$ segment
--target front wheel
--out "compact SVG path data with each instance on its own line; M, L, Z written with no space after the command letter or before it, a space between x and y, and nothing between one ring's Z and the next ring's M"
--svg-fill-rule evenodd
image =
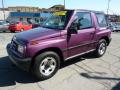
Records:
M50 51L49 52L45 52L39 55L35 58L35 64L34 62L33 72L39 80L44 80L48 79L54 75L55 75L55 74L58 70L60 66L60 57L58 56L59 55L54 52Z
M107 47L107 43L105 39L102 39L100 40L95 52L94 52L96 56L96 57L100 57L104 55L106 51Z

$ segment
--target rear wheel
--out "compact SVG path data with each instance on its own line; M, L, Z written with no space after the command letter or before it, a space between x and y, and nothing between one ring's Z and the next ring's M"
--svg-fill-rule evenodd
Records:
M35 58L35 62L33 68L33 72L39 80L43 80L48 79L54 75L55 75L55 74L58 70L60 66L60 57L58 56L59 55L54 52L50 51L49 52L45 52L39 55Z
M105 39L102 39L100 40L95 52L94 52L97 57L100 57L104 55L106 51L107 47L107 43Z

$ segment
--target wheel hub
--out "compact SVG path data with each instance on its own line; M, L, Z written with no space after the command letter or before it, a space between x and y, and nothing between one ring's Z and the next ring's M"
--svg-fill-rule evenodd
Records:
M99 49L100 56L101 55L105 53L106 47L105 43L101 43Z
M52 57L48 57L46 58L42 61L42 62L40 66L40 71L43 75L48 76L52 73L53 73L56 67L56 62L54 58Z

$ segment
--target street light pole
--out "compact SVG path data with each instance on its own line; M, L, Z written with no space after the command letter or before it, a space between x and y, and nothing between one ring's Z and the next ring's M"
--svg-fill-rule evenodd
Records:
M2 0L2 6L4 18L5 21L5 16L4 5L4 1Z
M66 4L65 0L64 1L64 10L66 6Z
M108 5L107 10L107 16L109 13L110 4L111 0L108 0L108 4L107 7Z

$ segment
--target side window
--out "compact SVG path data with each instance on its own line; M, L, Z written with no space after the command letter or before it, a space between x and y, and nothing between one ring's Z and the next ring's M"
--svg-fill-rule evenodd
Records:
M79 29L85 29L92 28L93 27L91 15L89 12L78 12L76 15L78 18Z
M101 13L96 13L96 18L97 16L99 26L102 27L106 27L107 25L106 18L105 20L105 15Z
M30 25L26 22L23 22L24 25Z

